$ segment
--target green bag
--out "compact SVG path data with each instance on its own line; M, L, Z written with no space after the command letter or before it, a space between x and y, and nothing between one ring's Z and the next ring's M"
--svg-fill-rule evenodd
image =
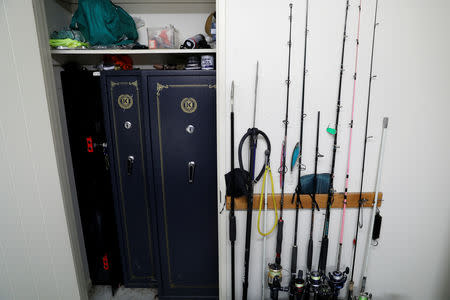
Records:
M50 39L49 41L49 45L53 47L61 47L72 48L89 47L89 44L81 42L80 41L67 38L68 39Z
M137 40L138 36L135 23L131 16L124 10L120 7L115 5L109 0L79 0L78 8L73 17L70 28L80 30L92 46L99 45L121 45L133 43Z

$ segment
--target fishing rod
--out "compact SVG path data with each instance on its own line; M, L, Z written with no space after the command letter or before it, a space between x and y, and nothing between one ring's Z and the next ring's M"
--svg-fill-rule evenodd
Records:
M317 173L318 159L324 156L319 153L319 140L320 118L320 110L317 114L316 144L315 149L315 161L313 183L313 190L311 195L312 203L311 201L312 210L311 219L310 234L308 246L307 263L308 274L307 275L308 287L307 289L308 297L311 292L317 294L320 284L321 274L316 271L311 272L312 267L313 245L313 237L314 217L314 213L316 207L319 211L318 205L316 201L317 179Z
M271 149L270 142L266 134L257 128L255 127L256 113L257 96L258 78L259 64L257 61L256 70L254 100L253 127L248 129L242 138L239 144L238 155L240 169L245 171L243 166L242 153L243 144L248 137L249 139L249 148L250 152L249 166L249 170L246 177L247 185L247 209L246 232L245 244L244 263L244 270L243 293L242 299L247 300L248 287L249 283L248 279L249 275L251 236L252 217L253 207L253 192L254 184L259 181L265 170L265 165L263 165L261 170L255 178L255 170L256 152L258 137L260 136L265 140L269 154Z
M383 158L385 145L386 133L388 125L388 118L384 117L383 121L381 138L379 154L378 159L378 163L376 180L375 189L375 198L372 209L371 216L371 220L369 224L369 228L367 232L368 235L365 247L365 252L363 264L361 285L360 292L360 300L366 299L372 296L366 292L365 293L365 289L367 278L368 267L369 259L369 255L372 238L372 234L375 220L375 216L377 209L377 205L379 197L379 188L381 179Z
M302 190L301 181L301 171L305 170L305 169L302 163L303 137L303 128L305 115L304 110L305 88L306 66L308 23L309 4L309 0L306 0L305 25L304 46L303 69L303 78L302 87L300 123L300 136L298 146L298 180L295 192L292 197L292 203L296 200L295 223L294 240L291 255L291 280L289 286L289 299L293 300L296 295L300 297L302 296L304 283L302 273L300 269L297 277L297 257L298 251L297 242L298 228L299 206L303 207L300 195ZM294 168L295 162L292 162L290 167Z
M365 131L362 162L361 175L358 208L357 218L356 229L355 235L353 243L353 255L350 281L348 287L347 299L351 300L353 296L354 286L354 272L356 257L357 246L359 229L362 228L362 221L360 224L360 219L362 207L363 202L362 195L364 180L365 165L366 155L367 141L369 137L368 134L368 127L370 111L371 93L372 81L375 77L373 74L373 63L375 44L376 28L378 24L377 20L378 6L378 0L376 0L374 17L372 39L371 54L370 65L369 80L368 95L366 111Z
M352 103L350 127L348 150L347 163L345 182L344 196L342 216L338 250L337 269L333 272L329 274L329 283L333 290L334 298L337 299L340 291L344 286L347 279L347 275L349 271L348 267L345 272L340 272L340 267L345 221L345 214L348 196L349 175L350 169L350 162L353 131L354 115L356 92L357 69L358 67L359 42L360 30L361 4L361 0L360 0L358 8L358 18L357 33L356 42L355 63L353 79L353 86Z
M231 195L231 204L229 216L229 232L231 248L231 272L232 280L231 278L232 292L232 300L235 300L235 252L236 230L235 203L235 199L234 195ZM231 151L231 170L234 171L234 81L232 81L231 89L230 102L231 106L230 121L230 125L231 139L230 143Z
M322 239L319 260L318 269L321 274L324 275L326 274L326 268L328 249L329 240L328 236L329 232L330 215L330 211L334 196L334 175L336 156L337 142L338 134L339 118L341 106L341 102L342 84L344 68L344 61L345 47L347 36L347 22L348 16L349 0L347 0L345 7L345 16L343 36L341 55L340 64L340 69L337 101L336 108L336 114L335 127L333 131L331 128L327 129L328 132L333 134L334 136L332 151L331 171L328 191L326 211L325 216ZM339 269L339 262L338 264L338 271Z
M351 117L349 133L349 139L347 160L347 164L345 182L344 197L342 217L340 234L339 241L338 255L337 266L337 272L339 270L341 259L342 248L344 231L346 206L348 197L348 188L349 182L350 162L351 154L353 131L354 115L356 92L357 71L358 65L359 44L360 28L361 6L361 0L360 0L358 8L358 16L357 35L356 42L355 63L353 79L353 87L352 102Z
M286 103L285 118L283 122L284 126L284 134L279 172L281 176L281 190L280 205L277 234L276 251L275 263L269 264L268 283L271 293L271 299L278 300L278 293L280 290L284 290L281 286L282 277L281 272L282 268L281 263L282 241L283 237L283 227L284 223L283 216L284 189L285 185L286 163L287 132L288 126L289 97L290 87L291 52L292 40L291 41L292 26L292 9L293 5L291 2L289 5L290 10L289 21L289 30L288 53L288 62L286 86L287 86Z
M345 221L345 217L348 195L349 174L350 168L350 161L351 153L352 139L354 116L354 112L356 93L357 68L358 66L359 42L360 28L361 6L361 0L358 7L358 18L357 33L356 44L355 63L355 67L353 77L353 84L352 107L349 138L345 183L344 196L343 207L339 240L338 248L337 265L336 270L328 274L328 283L331 288L333 292L333 299L337 299L340 291L344 287L349 271L348 266L344 272L340 271L341 259L342 252L343 240ZM326 257L325 262L326 264ZM347 8L348 11L348 5Z

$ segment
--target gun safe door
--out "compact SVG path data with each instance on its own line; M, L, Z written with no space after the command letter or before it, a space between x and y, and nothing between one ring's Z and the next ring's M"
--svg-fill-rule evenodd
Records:
M157 256L154 252L153 237L156 232L154 221L155 217L153 203L153 180L152 163L146 159L147 152L145 139L148 139L149 134L144 125L143 119L148 117L144 112L143 103L147 97L142 97L141 72L104 72L103 77L103 91L106 126L108 134L108 146L111 157L111 170L115 208L119 234L125 286L138 287L155 286L157 278L155 263Z
M161 298L191 298L214 299L218 297L218 238L217 215L216 106L215 71L180 71L162 72L147 72L148 110L150 116L153 162L157 205L158 240L161 270L159 285Z
M112 285L116 288L122 281L122 270L120 262L119 248L112 196L109 169L109 159L102 145L106 140L103 111L101 97L100 78L89 71L62 71L61 75L68 134L79 207L91 281L93 285L103 284Z

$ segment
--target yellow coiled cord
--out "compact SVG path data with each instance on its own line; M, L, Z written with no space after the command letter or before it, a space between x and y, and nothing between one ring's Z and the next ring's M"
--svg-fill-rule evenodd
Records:
M272 173L269 165L266 165L265 171L263 176L262 185L262 190L260 196L260 203L258 217L257 225L259 234L263 236L267 236L271 234L274 230L276 228L278 216L277 213L277 207L274 195L274 187ZM261 212L263 204L263 199L264 195L265 185L267 173L269 174L271 182L271 190L274 207L275 213L274 225L270 231L266 233L263 233L260 228L260 220Z

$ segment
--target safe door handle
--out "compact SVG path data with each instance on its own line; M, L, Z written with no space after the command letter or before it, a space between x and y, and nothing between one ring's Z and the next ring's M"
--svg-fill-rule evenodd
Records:
M193 161L192 161L188 163L188 183L193 183L194 181L195 166L195 162Z
M131 175L132 173L134 162L134 156L130 156L132 155L128 156L127 163L127 171L128 175Z

